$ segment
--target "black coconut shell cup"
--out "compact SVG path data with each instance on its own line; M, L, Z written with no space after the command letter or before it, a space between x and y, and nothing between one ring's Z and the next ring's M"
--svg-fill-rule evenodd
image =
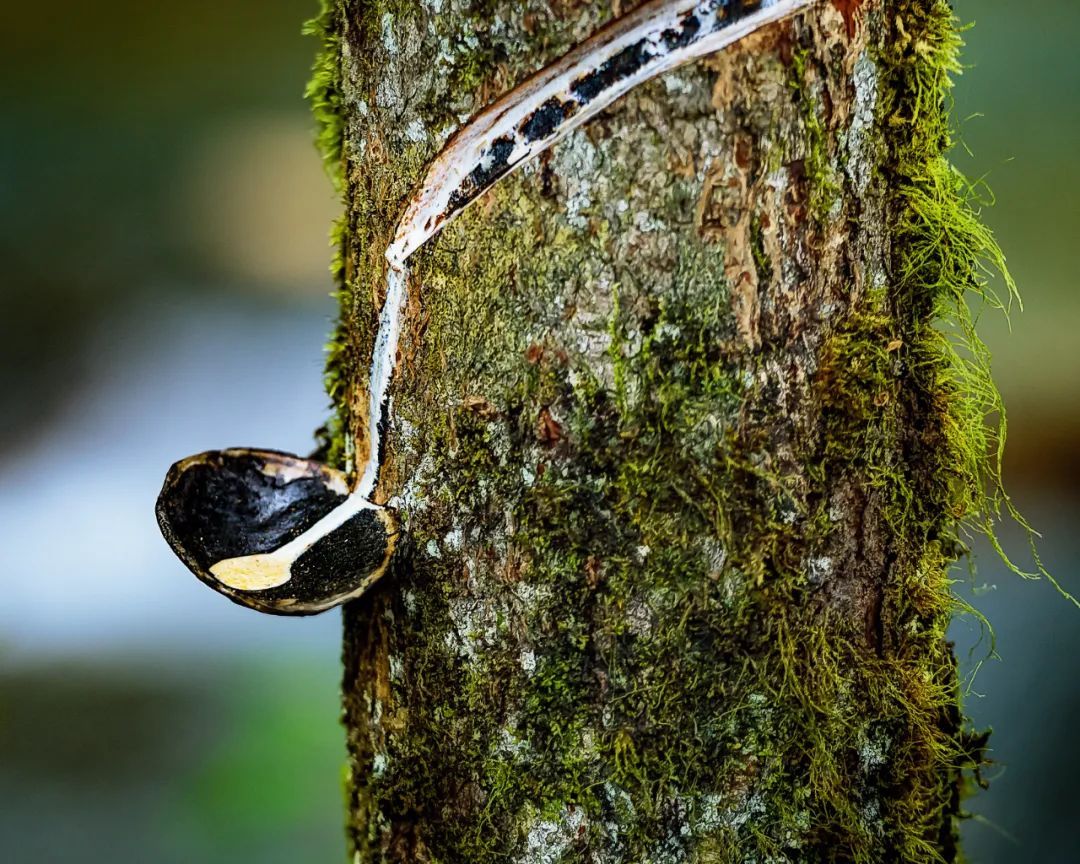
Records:
M285 615L313 615L358 596L386 570L399 532L392 510L368 506L317 538L292 560L283 583L260 590L245 590L222 583L210 570L223 561L275 552L305 532L350 498L346 475L321 463L278 451L237 448L202 453L177 462L168 472L155 509L162 534L176 554L200 580L237 603L264 612Z

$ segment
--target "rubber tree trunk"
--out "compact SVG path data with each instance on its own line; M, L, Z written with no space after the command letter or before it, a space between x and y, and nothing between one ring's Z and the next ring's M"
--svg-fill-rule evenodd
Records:
M938 0L832 1L744 41L729 52L649 83L492 192L417 257L380 497L407 513L408 542L377 590L345 611L345 717L349 744L348 833L355 862L864 862L953 860L963 768L979 758L962 729L955 665L946 638L957 521L978 507L983 430L978 378L933 323L976 280L977 255L993 251L941 154L949 144L945 108L957 41L949 7ZM328 45L315 86L332 160L340 159L347 214L341 231L342 316L328 375L341 420L331 447L337 459L363 458L367 371L390 229L427 161L470 114L632 4L535 0L331 0L320 22Z

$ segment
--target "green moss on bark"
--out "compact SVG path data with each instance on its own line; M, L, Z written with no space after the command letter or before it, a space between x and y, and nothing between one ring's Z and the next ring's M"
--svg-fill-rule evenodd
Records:
M894 84L882 106L882 121L895 133L888 137L893 178L904 206L896 222L897 271L904 290L902 314L928 320L933 326L913 364L936 376L937 390L947 402L947 447L942 466L949 476L952 499L945 502L960 528L984 535L1007 566L1018 576L1047 579L1065 598L1077 603L1043 566L1034 543L1035 533L1012 504L1002 482L1002 465L1007 428L1005 407L992 377L989 352L976 330L978 314L986 309L1006 314L1021 301L1002 251L980 214L988 196L950 163L946 155L954 144L950 117L952 77L960 73L961 30L948 4L940 3L924 8L910 2L896 27L896 39L883 54L884 67L890 71ZM1035 570L1028 571L1015 564L996 539L996 524L1005 515L1027 530ZM991 289L990 278L998 275L1007 293L1001 297Z
M835 155L828 153L825 127L820 105L808 88L806 77L808 52L802 51L795 54L792 64L791 86L802 107L805 129L806 155L804 161L810 184L810 205L817 218L823 219L827 217L841 191L834 175Z
M315 142L328 176L338 194L344 192L344 134L346 109L343 102L341 12L334 0L319 0L319 13L303 25L302 33L318 41L311 77L304 92L315 122ZM342 374L343 356L343 340L336 333L327 344L327 360L324 382L334 413L324 426L317 431L318 452L330 464L343 467L345 460L345 430L340 406L345 402L345 387ZM330 232L330 245L333 251L330 267L335 296L340 298L345 282L345 220L335 220Z
M316 143L335 188L340 188L343 178L342 164L345 110L342 99L341 64L341 38L340 11L332 0L319 0L320 7L317 15L305 23L302 29L303 34L314 37L319 43L312 69L312 76L305 89L304 96L309 102L316 125Z

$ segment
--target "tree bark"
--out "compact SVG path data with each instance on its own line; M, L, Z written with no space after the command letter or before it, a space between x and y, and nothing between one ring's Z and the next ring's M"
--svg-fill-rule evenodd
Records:
M345 718L349 744L348 831L355 862L821 862L953 861L962 769L979 758L961 725L955 667L946 637L957 520L978 507L978 436L952 354L933 324L952 292L973 286L976 249L946 230L968 213L945 177L947 75L957 40L944 0L870 0L822 4L715 57L647 84L493 191L417 256L379 501L392 500L407 517L407 542L380 586L345 611ZM363 457L367 370L391 227L427 162L466 117L633 4L546 0L331 0L325 14L324 113L343 140L342 317L328 373L341 424L331 451L353 462ZM920 194L942 205L941 212L919 212Z

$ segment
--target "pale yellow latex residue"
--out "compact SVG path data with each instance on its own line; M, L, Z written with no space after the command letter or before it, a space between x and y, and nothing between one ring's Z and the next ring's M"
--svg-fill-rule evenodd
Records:
M269 553L225 559L216 563L210 568L210 572L217 581L230 588L241 591L257 591L269 589L285 584L291 577L292 556L285 557Z

